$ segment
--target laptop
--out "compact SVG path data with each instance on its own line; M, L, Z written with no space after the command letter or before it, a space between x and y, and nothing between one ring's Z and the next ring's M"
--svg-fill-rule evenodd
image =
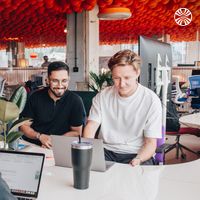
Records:
M70 137L54 135L51 135L52 143L52 147L56 166L67 167L71 168L72 167L71 158L71 144L73 141L77 141L79 139L76 137ZM103 172L110 168L114 163L114 162L109 161L105 161L103 143L102 139L96 139L86 138L82 138L82 141L88 141L92 143L93 145L92 162L91 166L91 170L96 171Z
M28 199L32 200L37 198L38 196L40 183L43 167L45 155L40 153L21 152L13 151L6 151L0 150L0 172L3 179L5 180L9 187L13 195L17 197L19 199Z

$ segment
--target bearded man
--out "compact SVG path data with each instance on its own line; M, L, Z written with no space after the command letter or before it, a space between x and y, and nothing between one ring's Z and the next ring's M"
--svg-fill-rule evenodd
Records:
M23 111L20 117L26 117L34 119L32 124L26 124L21 126L20 129L24 134L24 138L30 142L40 145L46 148L52 148L51 139L50 135L56 135L77 136L82 133L82 126L84 121L85 115L85 110L81 98L72 92L68 90L69 80L70 80L69 73L69 67L63 62L52 62L48 67L48 79L47 81L48 87L35 91L29 98Z

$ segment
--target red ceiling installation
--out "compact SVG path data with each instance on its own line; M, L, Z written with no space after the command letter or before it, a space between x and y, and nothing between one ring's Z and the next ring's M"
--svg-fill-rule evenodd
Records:
M170 34L172 41L192 41L196 40L196 33L200 26L200 0L153 0L122 1L119 0L111 2L120 2L122 6L130 8L132 12L132 16L129 20L106 21L100 21L100 44L109 44L128 43L132 43L137 40L139 35L153 36L155 35ZM174 18L174 14L176 10L183 7L188 8L192 13L192 21L189 25L185 26L180 26L175 23ZM110 5L110 1L108 0Z
M126 7L130 8L132 12L132 16L129 20L107 21L100 21L100 44L108 44L131 43L137 40L139 34L148 36L165 34L170 34L173 41L187 41L196 40L196 31L200 26L200 0L119 0L0 0L0 41L1 45L6 43L9 40L16 40L23 41L27 47L36 47L44 45L49 46L56 46L65 45L66 41L66 35L63 31L66 26L66 14L69 14L73 12L81 12L85 10L89 11L93 9L97 3L101 11L101 8L117 6ZM182 27L176 24L174 20L174 14L177 9L182 7L186 7L192 12L193 18L191 23L187 26Z
M47 46L58 46L66 44L66 35L64 32L66 25L66 14L69 14L73 12L80 12L84 9L85 10L89 10L93 9L96 3L96 0L84 0L86 1L78 0L16 0L0 0L0 43L5 45L8 40L16 40L23 41L27 47L31 47L42 46L43 43Z

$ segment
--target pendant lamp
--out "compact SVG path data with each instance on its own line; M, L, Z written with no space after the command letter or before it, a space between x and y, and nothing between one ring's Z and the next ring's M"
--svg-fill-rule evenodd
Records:
M108 8L104 8L100 9L99 13L97 14L99 15L97 15L100 20L121 20L130 18L132 14L129 8L121 7L110 7Z

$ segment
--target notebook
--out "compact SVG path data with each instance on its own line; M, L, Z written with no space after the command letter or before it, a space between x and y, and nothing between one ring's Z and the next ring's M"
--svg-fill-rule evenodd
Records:
M13 151L6 151L0 150L0 170L2 178L5 180L9 187L13 195L20 199L22 198L31 199L36 199L38 196L40 183L43 167L45 155L40 153L21 152Z
M76 137L69 137L63 136L51 135L52 143L52 147L55 161L55 165L58 166L67 167L71 168L72 167L71 158L71 144L73 141L77 141L79 139ZM105 161L104 150L103 145L103 141L100 139L82 138L82 141L90 141L93 145L92 162L91 166L91 170L96 171L103 172L110 168L114 163L114 162L109 161Z

